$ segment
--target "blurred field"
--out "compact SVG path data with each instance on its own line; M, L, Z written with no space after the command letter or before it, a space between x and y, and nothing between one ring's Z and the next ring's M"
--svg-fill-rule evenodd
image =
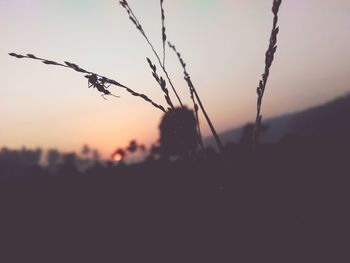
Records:
M92 175L57 177L42 176L19 178L3 178L0 185L2 262L22 261L31 262L81 262L85 261L104 262L301 262L348 262L350 212L347 208L350 198L350 180L346 145L319 142L309 147L295 143L265 147L254 153L229 151L223 156L206 161L167 163L146 163L129 167L117 167L96 171Z

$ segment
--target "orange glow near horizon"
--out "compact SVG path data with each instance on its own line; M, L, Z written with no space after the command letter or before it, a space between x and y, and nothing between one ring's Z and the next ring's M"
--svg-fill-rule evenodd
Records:
M113 160L117 162L121 161L123 158L122 154L118 153L117 153L113 155Z
M136 92L146 95L158 104L167 107L163 92L155 82L146 60L148 56L155 65L157 61L152 52L117 1L84 1L34 0L27 4L22 0L0 1L0 31L2 38L0 49L0 66L2 75L0 89L0 148L20 149L24 146L29 149L56 149L62 152L79 152L84 143L98 150L104 159L114 159L113 152L119 147L123 147L133 140L148 146L157 142L159 135L158 127L163 113L141 98L133 96L124 89L111 86L110 91L121 98L108 97L105 101L96 90L87 88L87 80L84 75L61 67L43 65L37 61L16 59L6 55L11 52L34 55L59 62L68 61L122 83ZM255 121L256 107L256 88L264 68L264 60L272 25L271 0L195 0L166 1L166 25L169 40L173 41L188 66L188 71L209 116L218 133ZM325 0L296 0L283 2L279 14L278 48L271 70L263 103L263 119L297 111L323 103L350 91L350 53L345 50L350 44L350 35L346 29L350 27L350 0L329 1ZM154 47L161 56L162 51L159 15L159 1L132 0L130 4L134 10ZM166 68L183 103L193 109L189 91L176 55L166 50ZM200 117L203 137L211 135L202 113ZM167 85L173 103L178 105L172 89ZM158 72L164 78L160 66L156 65Z

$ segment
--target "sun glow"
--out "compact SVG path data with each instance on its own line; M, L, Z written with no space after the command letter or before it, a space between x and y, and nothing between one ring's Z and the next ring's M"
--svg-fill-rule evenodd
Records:
M117 162L121 161L123 159L123 155L119 153L117 153L113 155L113 160Z

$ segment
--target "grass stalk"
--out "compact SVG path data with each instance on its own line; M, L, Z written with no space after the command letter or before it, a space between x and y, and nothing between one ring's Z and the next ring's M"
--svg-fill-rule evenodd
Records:
M163 53L163 66L165 67L166 48L166 43L167 37L166 33L165 20L165 13L163 5L164 0L160 0L161 15L162 27L162 37Z
M86 70L82 68L76 64L69 62L65 61L64 64L54 61L41 58L31 54L23 55L18 54L14 53L9 53L10 56L21 59L21 58L25 58L32 59L40 61L45 64L58 66L72 69L77 72L87 74L89 74L84 76L89 79L89 87L92 86L96 88L100 92L104 95L111 95L115 96L108 90L106 85L114 85L120 87L124 89L133 96L139 97L151 104L158 109L165 113L166 111L162 105L156 103L144 94L138 93L126 86L114 80L93 72Z
M152 74L154 78L161 88L164 94L165 99L169 107L169 109L175 109L174 105L173 104L169 95L168 89L166 87L166 81L160 76L157 73L156 67L149 58L147 58L147 62L148 62L150 67L152 70Z
M204 107L196 90L188 73L186 68L186 64L182 58L181 54L178 52L175 46L169 42L168 43L169 47L175 52L177 56L184 71L184 78L190 90L192 100L194 104L194 106L196 113L198 125L199 127L198 108L196 101L197 101L202 112L206 120L213 135L217 145L220 152L223 152L224 148L222 143L210 119Z
M277 49L277 36L279 32L279 27L277 26L278 20L278 13L282 0L273 0L272 14L274 14L273 23L273 27L271 33L268 50L266 51L265 58L265 69L263 74L258 86L257 91L258 98L257 99L257 111L256 118L253 135L253 146L256 147L258 143L259 132L260 130L262 119L261 109L262 107L263 96L265 92L266 86L270 72L270 70L274 57L275 53Z
M125 9L128 14L129 18L139 31L145 39L148 44L151 48L153 52L169 83L181 107L183 107L183 104L172 82L166 69L153 45L150 41L143 28L133 11L126 0L121 0L123 1L119 1L119 2L124 9ZM164 28L164 36L165 34L165 26ZM163 59L165 63L165 55ZM164 14L164 8L163 10L163 16ZM164 52L165 54L165 50L164 48Z

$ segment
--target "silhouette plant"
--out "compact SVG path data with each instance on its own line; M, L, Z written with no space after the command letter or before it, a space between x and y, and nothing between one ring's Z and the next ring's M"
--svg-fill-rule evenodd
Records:
M166 82L162 77L157 74L156 67L148 57L147 60L151 69L152 69L152 74L154 78L157 82L161 88L165 95L164 96L166 101L170 108L168 109L174 109L174 106L169 95L168 89L166 87Z
M165 46L167 38L166 32L165 21L165 14L163 4L165 0L160 0L162 31L163 57L163 63L160 58L154 47L150 41L136 16L126 0L123 0L119 2L127 12L131 21L146 40L155 55L157 59L159 64L163 70L169 83L173 90L182 108L184 107L173 85L165 66ZM184 69L185 79L190 89L191 98L193 102L197 125L199 140L202 149L204 148L201 136L200 125L198 114L198 106L194 99L196 99L203 113L217 144L219 151L222 152L223 150L223 145L206 111L205 110L203 105L196 90L195 89L190 77L186 70L186 65L182 59L180 53L177 52L175 46L168 42L170 48L174 50L177 54L180 61ZM169 105L168 100L172 101L167 93L166 95L166 99ZM150 61L148 61L152 69L153 69ZM172 106L171 109L175 109ZM160 84L158 80L156 81Z
M257 96L258 94L257 103L257 112L254 130L253 135L253 145L256 146L258 141L259 132L262 120L261 110L263 97L265 90L270 71L271 66L274 59L274 56L277 49L277 36L279 32L279 27L277 27L278 19L278 13L282 0L274 0L273 3L272 11L274 15L272 32L271 33L269 46L265 56L265 70L259 83L257 90Z
M197 123L197 127L202 148L204 148L202 140L200 125L198 111L198 106L196 102L196 99L207 121L219 149L222 153L224 147L208 115L205 110L197 92L186 69L186 64L182 58L181 54L178 52L175 46L169 42L168 43L169 47L175 52L184 71L184 78L189 88L190 92L191 99L193 103Z
M164 112L166 112L163 106L156 103L148 97L146 95L138 93L126 86L112 79L106 77L99 74L88 71L80 67L76 64L65 61L65 65L54 61L41 58L35 56L31 54L23 55L18 54L14 53L9 53L9 55L18 58L26 58L38 60L45 64L59 66L69 68L74 70L80 73L86 73L85 77L88 78L89 87L93 86L95 88L104 95L111 95L115 96L106 88L108 88L105 84L115 85L124 89L133 96L140 97L144 100L150 103L155 107Z
M161 5L162 19L162 30L163 52L163 64L160 57L152 44L146 34L142 26L131 8L126 0L123 0L119 2L123 8L127 11L129 18L148 43L157 59L159 64L161 67L169 83L181 106L182 108L183 106L182 102L173 84L165 67L165 46L166 36L165 31L166 31L164 23L165 18L164 13L163 4L163 0L160 1Z
M60 63L50 60L40 58L31 54L23 55L13 53L8 54L17 58L27 58L39 60L46 64L67 67L81 73L85 73L89 74L85 76L88 80L89 87L97 88L100 93L101 91L103 98L105 95L116 96L108 90L109 85L114 85L126 89L131 95L140 97L150 103L157 108L164 112L167 112L164 107L156 103L148 97L146 95L138 93L126 86L114 80L92 72L83 69L73 63L68 62ZM126 0L118 1L126 11L130 19L147 42L151 48L159 64L165 75L167 80L170 85L182 108L184 107L182 102L170 78L165 66L166 46L167 37L165 23L165 13L163 5L164 0L160 0L162 35L163 57L162 61L161 59L145 32L141 24ZM198 108L195 97L204 115L215 138L220 151L223 149L222 144L203 106L186 70L185 78L190 88L191 96L194 106L196 117L199 140L199 144L203 147L200 131L200 125L198 115ZM172 101L166 86L166 82L156 71L156 67L149 58L146 58L152 70L152 75L160 86L165 95L165 98L168 105L168 110L173 110L175 107Z
M108 90L109 86L113 85L124 89L133 96L139 97L148 102L158 109L165 113L176 109L172 101L167 88L165 79L156 72L156 67L148 57L147 60L152 72L153 76L159 85L164 94L166 101L169 106L167 110L161 105L155 102L144 94L139 93L120 83L112 79L84 69L73 63L65 61L64 64L58 62L37 57L31 54L23 55L12 53L8 55L18 58L26 58L38 60L45 64L59 66L69 68L81 73L88 74L84 76L88 79L88 87L92 87L97 89L101 93L103 97L107 95L117 97ZM261 110L262 100L265 90L269 74L270 68L272 64L276 50L277 36L279 30L277 26L279 8L282 0L274 0L272 9L274 16L273 28L271 33L269 49L266 53L265 66L265 71L259 84L257 91L258 95L257 106L257 114L253 138L254 144L256 144L260 125L262 119ZM167 39L165 23L165 14L163 4L165 0L160 0L161 15L162 37L163 58L161 59L145 32L141 24L126 0L118 1L128 14L129 18L136 27L151 48L159 64L181 107L184 108L183 104L173 84L165 66L166 56L166 45ZM207 122L214 137L220 153L223 151L223 145L207 113L188 73L186 68L186 64L183 60L180 53L176 49L175 45L168 42L169 47L175 52L179 60L184 71L184 78L189 88L195 114L196 128L198 131L199 143L203 148L198 110L200 108ZM174 121L179 125L178 121Z

